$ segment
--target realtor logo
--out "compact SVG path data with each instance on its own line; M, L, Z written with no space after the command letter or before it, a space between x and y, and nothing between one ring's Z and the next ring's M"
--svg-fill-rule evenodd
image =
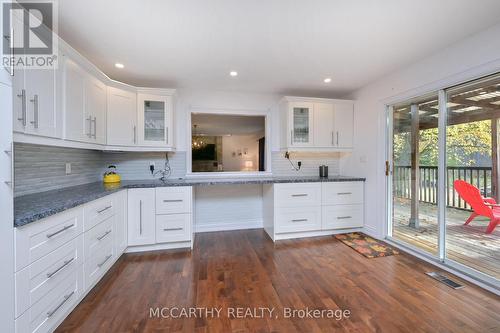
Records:
M33 0L29 1L12 2L8 1L2 3L2 22L3 20L2 32L4 37L2 40L2 63L7 68L17 68L21 67L30 68L55 68L57 57L57 35L55 35L57 24L56 5L54 1L50 0Z

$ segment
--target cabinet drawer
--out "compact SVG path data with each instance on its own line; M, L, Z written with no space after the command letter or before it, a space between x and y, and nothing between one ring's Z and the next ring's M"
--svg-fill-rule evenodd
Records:
M115 214L115 210L113 196L107 196L87 204L84 207L84 229L85 231L89 230L101 222L107 219Z
M111 266L114 260L113 242L103 244L99 247L95 248L93 252L91 257L86 257L86 261L84 265L85 279L85 290L89 290L107 271Z
M291 184L278 184L274 185L276 207L294 207L319 206L321 203L321 183L312 183L300 184L295 183Z
M357 205L346 205L324 206L322 209L323 230L336 229L341 229L362 227L364 223L363 220L363 207L362 203Z
M39 333L52 332L55 328L69 313L76 304L83 292L83 274L82 265L76 269L72 270L70 274L53 289L19 317L15 320L16 333L30 333L34 332Z
M159 243L172 242L187 241L191 240L191 214L176 214L172 215L156 215L156 242Z
M70 241L54 251L25 268L15 274L16 306L16 318L20 315L59 285L71 274L83 264L83 236L82 235Z
M191 213L191 209L192 187L171 187L169 188L156 188L156 214L174 214Z
M88 259L94 256L96 251L104 244L113 243L114 217L110 217L90 230L84 233L84 242L85 258Z
M364 201L363 188L364 190L364 182L333 182L329 183L322 183L322 205L348 204L362 204Z
M280 233L299 232L308 231L321 230L321 206L315 207L306 207L282 208L277 210L275 220L276 218L276 233Z
M81 234L83 230L83 210L79 207L41 220L35 223L20 227L15 229L16 265L16 271L25 267L56 249Z

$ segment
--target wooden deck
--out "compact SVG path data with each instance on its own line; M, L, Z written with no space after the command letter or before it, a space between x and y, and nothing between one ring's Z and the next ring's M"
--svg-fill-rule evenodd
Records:
M479 217L474 220L467 226L463 225L470 213L462 210L447 208L447 241L446 246L448 258L496 278L500 280L500 227L497 227L491 235L484 233L489 222L487 219ZM420 228L416 229L408 226L408 221L410 214L410 208L409 201L398 199L394 206L394 222L393 237L418 247L433 254L437 254L438 249L437 206L424 203L420 203Z

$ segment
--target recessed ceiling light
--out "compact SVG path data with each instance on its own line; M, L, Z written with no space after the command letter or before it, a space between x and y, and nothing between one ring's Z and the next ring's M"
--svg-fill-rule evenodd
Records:
M235 77L239 74L238 73L237 71L232 71L228 74L230 74L230 76Z
M324 81L324 83L330 83L332 79L330 78L325 78Z
M125 66L121 63L115 63L115 67L121 69L123 69Z

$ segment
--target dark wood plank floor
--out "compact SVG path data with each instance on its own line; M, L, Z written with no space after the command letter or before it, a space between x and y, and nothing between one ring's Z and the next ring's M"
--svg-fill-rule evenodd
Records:
M332 237L324 237L285 241L274 244L261 229L240 231L197 234L194 252L154 252L125 255L98 285L60 326L57 332L344 332L500 332L500 297L466 283L466 289L453 290L424 275L426 271L438 269L406 254L383 258L367 259ZM150 307L156 308L223 307L220 318L150 318ZM284 308L306 309L337 309L350 310L351 314L347 320L283 318ZM229 307L275 308L273 317L229 319L226 314Z

